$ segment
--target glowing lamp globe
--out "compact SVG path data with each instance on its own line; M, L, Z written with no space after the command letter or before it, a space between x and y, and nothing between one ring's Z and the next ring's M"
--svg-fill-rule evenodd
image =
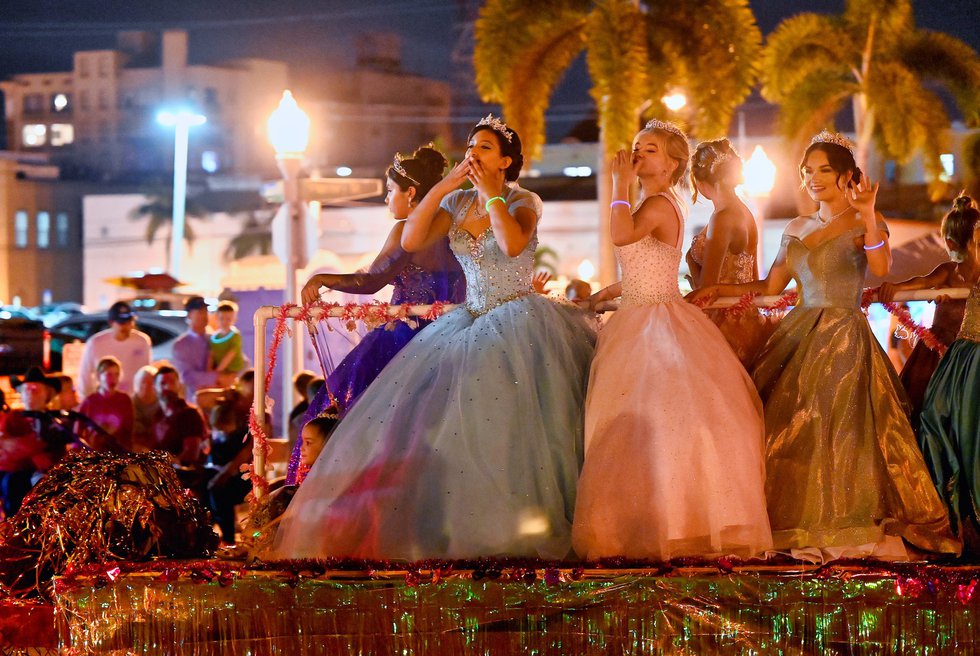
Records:
M274 148L278 158L288 157L300 158L306 150L309 141L310 119L298 106L290 91L285 90L278 107L269 117L267 126L270 141Z
M744 176L744 190L752 196L764 196L770 193L774 187L776 172L776 167L766 154L761 146L756 146L750 158L745 162L743 170Z
M688 103L685 94L679 92L675 92L664 96L661 100L664 105L670 110L675 112L683 108Z

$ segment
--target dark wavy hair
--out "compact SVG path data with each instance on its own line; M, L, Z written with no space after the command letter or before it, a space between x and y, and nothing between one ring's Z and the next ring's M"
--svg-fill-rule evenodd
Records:
M524 164L524 157L522 151L522 143L518 134L512 129L508 128L511 137L510 141L500 132L489 125L476 125L470 132L467 138L467 143L480 131L488 131L495 135L499 145L502 155L511 158L512 162L505 171L505 179L509 182L517 181Z
M448 163L446 157L430 143L415 150L411 156L400 160L401 165L405 171L413 180L409 179L395 170L394 165L390 166L386 172L386 176L398 185L402 191L406 191L411 187L416 187L416 199L421 199L442 179L443 173Z
M727 138L703 142L698 145L692 158L691 175L692 201L697 202L698 194L696 182L715 184L722 182L733 185L737 184L741 181L743 164L739 155Z
M816 142L811 144L805 151L799 166L801 186L803 182L803 170L811 153L817 151L825 152L830 166L837 174L836 182L840 187L840 181L849 171L852 173L850 179L845 181L844 188L851 183L858 184L861 180L863 174L857 165L852 152L848 149L837 144L826 142Z
M941 226L941 233L944 238L950 240L956 247L950 251L952 258L958 262L962 262L965 258L964 252L973 237L980 221L980 210L976 201L966 194L962 194L954 200L951 210L944 216Z

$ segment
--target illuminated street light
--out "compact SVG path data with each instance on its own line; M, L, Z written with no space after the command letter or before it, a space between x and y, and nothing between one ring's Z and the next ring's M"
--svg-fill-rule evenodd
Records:
M283 189L286 208L285 235L285 280L284 303L297 302L296 272L299 267L298 256L303 247L297 243L305 211L300 199L299 186L299 177L305 152L309 142L310 122L308 115L299 108L291 92L285 90L278 107L270 116L267 123L269 139L276 152L276 159L283 178ZM283 389L282 412L284 434L288 432L293 388L292 379L297 367L296 360L301 351L296 344L300 331L295 329L292 338L285 340L284 349L285 370L282 377ZM256 461L256 471L264 471L258 468L260 463Z
M757 145L743 167L744 182L742 186L745 192L752 198L755 212L758 234L757 260L762 267L765 261L764 256L764 234L766 202L774 186L776 173L776 166L767 156L763 148Z
M743 168L745 181L744 186L745 191L752 196L760 197L768 195L772 191L775 182L776 168L774 164L767 156L763 148L757 145L749 158L745 163Z
M664 96L661 100L664 105L670 110L675 112L683 108L687 103L686 95L680 92L675 92Z
M157 114L157 122L161 125L175 128L174 171L174 178L172 212L172 225L170 263L170 274L176 279L180 280L181 257L185 228L186 190L189 131L190 127L199 126L206 122L206 117L183 108L175 111L162 111Z
M590 283L595 274L595 267L589 259L583 259L577 268L578 278Z

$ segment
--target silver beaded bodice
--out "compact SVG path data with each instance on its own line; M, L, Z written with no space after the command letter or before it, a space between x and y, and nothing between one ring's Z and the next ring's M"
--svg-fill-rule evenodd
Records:
M463 270L466 280L466 307L474 315L483 314L504 303L533 293L532 283L534 256L537 245L537 234L533 235L525 249L515 257L510 257L502 251L496 240L491 227L486 228L480 235L475 237L458 226L478 197L475 190L453 192L456 196L451 203L453 224L450 233L450 245ZM521 205L534 207L540 217L540 199L530 192L516 187L507 187L503 195L510 211Z
M636 242L616 249L622 270L621 295L620 307L644 305L673 302L682 298L678 286L678 274L681 255L680 242L683 238L683 221L684 214L676 200L666 193L663 196L669 200L674 207L680 221L679 240L676 246L665 243L648 235Z

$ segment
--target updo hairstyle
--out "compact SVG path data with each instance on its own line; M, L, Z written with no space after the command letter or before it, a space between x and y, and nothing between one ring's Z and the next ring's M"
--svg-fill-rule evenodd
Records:
M416 199L421 199L442 179L444 171L448 163L444 155L431 144L417 148L411 156L400 160L400 164L411 180L397 171L393 165L388 168L386 173L387 177L397 184L402 191L406 191L411 187L416 187Z
M726 137L721 139L703 142L698 145L692 158L691 176L692 196L692 201L697 202L698 197L697 182L704 184L720 184L728 186L735 186L742 181L743 162L731 143Z
M941 233L944 239L950 240L955 246L950 252L952 259L957 262L964 262L966 255L966 250L980 222L980 210L975 200L970 196L962 194L954 200L952 208L943 218L941 226Z

